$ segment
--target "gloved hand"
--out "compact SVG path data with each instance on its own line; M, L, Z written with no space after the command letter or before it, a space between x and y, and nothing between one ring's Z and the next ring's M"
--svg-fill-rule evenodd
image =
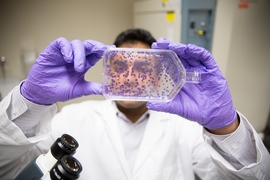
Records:
M84 79L85 73L102 57L103 53L107 48L107 46L97 41L89 40L83 42L76 40L69 42L64 38L59 38L54 41L40 54L30 71L26 80L22 84L20 89L23 96L32 102L43 105L49 105L57 102L61 102L80 97L85 95L100 94L102 93L102 87L100 83L88 82Z
M148 109L165 112L176 114L192 121L194 121L209 129L216 129L225 127L233 123L236 118L237 114L232 102L232 98L227 83L210 52L203 48L195 45L186 45L178 43L169 42L168 40L162 38L152 45L152 49L168 49L174 51L178 56L187 71L199 71L201 74L201 80L199 84L187 83L185 84L173 100L169 102L148 102L147 105Z

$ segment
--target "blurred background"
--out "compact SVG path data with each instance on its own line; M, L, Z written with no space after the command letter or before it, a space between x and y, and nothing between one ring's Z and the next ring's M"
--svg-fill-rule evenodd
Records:
M267 127L269 127L270 89L270 5L270 0L145 0L81 0L77 1L69 0L48 0L44 1L28 0L21 1L13 0L0 0L0 93L3 98L12 88L26 78L28 71L40 52L52 41L59 37L64 37L70 40L78 39L82 41L89 39L96 40L111 45L118 34L128 28L138 27L148 29L156 38L164 37L172 41L197 44L210 50L228 81L236 108L247 117L258 132L265 136ZM86 80L102 82L102 65L101 61L87 73ZM64 103L58 103L59 111L66 104L77 102L88 99L105 99L101 96L90 96L80 98Z

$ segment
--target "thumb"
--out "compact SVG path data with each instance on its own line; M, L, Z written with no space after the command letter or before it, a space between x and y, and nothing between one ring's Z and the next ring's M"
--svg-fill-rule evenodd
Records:
M101 95L102 93L102 85L101 83L91 82L85 82L85 93L86 91L85 95L97 95L97 94Z
M165 38L159 38L157 41L152 44L151 48L154 49L168 49L169 45L170 45L170 41L169 41Z
M146 105L149 110L160 111L161 112L165 112L166 110L167 105L166 104L168 103L164 102L148 102Z
M75 97L79 97L91 95L101 95L102 93L102 85L101 83L91 82L84 81L79 84L78 84L76 89L74 89L74 95Z

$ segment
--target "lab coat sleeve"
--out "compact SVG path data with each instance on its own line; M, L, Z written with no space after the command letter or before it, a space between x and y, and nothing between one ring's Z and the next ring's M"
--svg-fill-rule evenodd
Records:
M19 98L14 101L20 102L19 106L12 104L12 94L20 87L16 87L13 91L8 94L0 103L0 162L0 179L11 179L15 177L23 168L26 165L30 162L37 156L42 153L46 153L53 141L50 135L51 132L50 121L56 113L56 106L44 107L39 106L36 110L35 116L27 116L30 118L38 117L40 119L37 130L35 132L35 136L27 138L21 129L12 121L11 117L18 119L23 116L29 113L29 109L25 103ZM11 110L12 115L7 113L8 109L12 109ZM40 116L38 113L40 107ZM43 111L45 107L46 111Z
M248 136L251 136L250 143L244 141L249 138L244 137L238 132L233 133L225 139L218 145L213 139L213 135L205 130L204 131L204 136L207 148L210 154L213 161L214 162L221 177L221 179L236 179L255 180L253 179L263 180L270 179L270 157L268 152L259 136L255 130L252 126L243 115L239 114L242 125ZM252 159L252 158L246 156L255 156L255 162L245 163L243 158ZM237 161L243 166L237 166L241 168L239 168L235 165L235 161ZM254 153L250 153L250 149L254 148ZM246 144L251 145L247 148ZM225 157L224 154L228 154ZM227 158L231 156L231 159Z

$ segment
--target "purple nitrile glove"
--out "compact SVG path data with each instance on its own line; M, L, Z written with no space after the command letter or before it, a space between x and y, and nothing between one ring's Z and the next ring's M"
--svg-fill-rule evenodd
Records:
M102 57L103 53L107 48L107 46L97 41L89 40L83 42L76 40L69 42L64 38L59 38L54 41L40 54L30 71L26 80L21 84L21 93L24 97L32 102L43 105L49 105L58 102L63 102L72 99L87 95L98 94L102 94L102 85L99 83L89 82L84 79L85 74L88 70L90 68L95 65L98 60Z
M191 44L187 45L171 42L161 37L157 42L153 43L152 48L155 49L168 49L174 51L178 56L187 71L199 71L201 74L201 80L199 84L190 83L186 83L172 101L168 102L148 102L147 107L152 110L160 111L175 114L190 120L196 122L209 129L215 129L222 128L229 125L235 121L237 114L232 102L232 98L226 80L222 74L210 52L203 48Z

